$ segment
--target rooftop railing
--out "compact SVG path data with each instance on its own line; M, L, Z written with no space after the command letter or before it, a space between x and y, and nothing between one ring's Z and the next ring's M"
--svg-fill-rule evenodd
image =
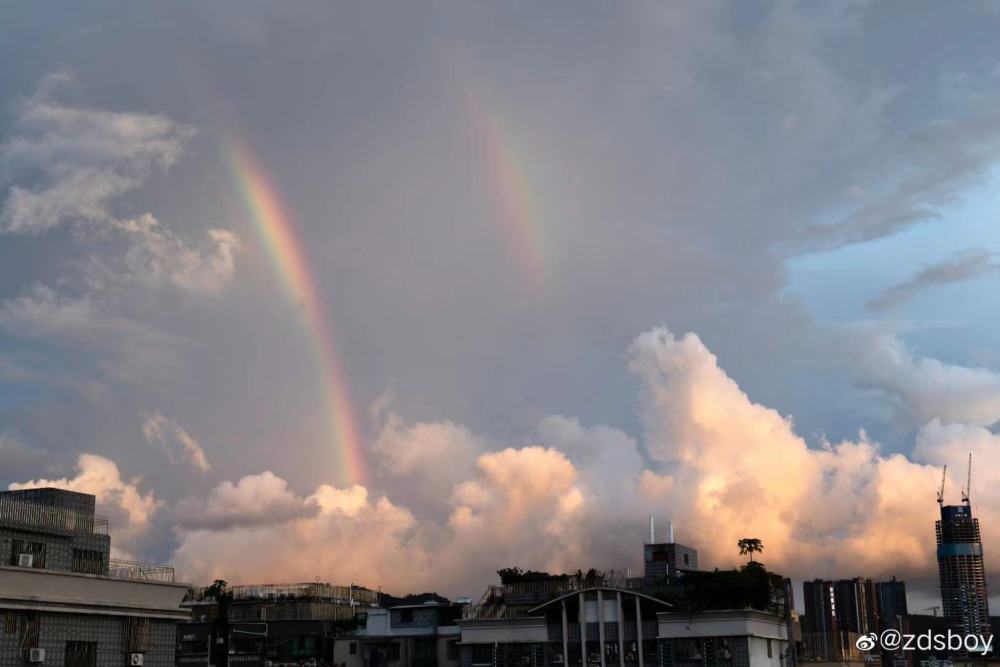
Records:
M244 585L234 585L228 589L234 600L325 600L355 606L378 606L378 592L358 586L339 586L326 583L311 582L301 583Z
M571 592L584 591L596 587L641 590L643 580L618 571L607 571L580 576L574 575L555 577L532 581L521 581L502 584L490 585L477 604L463 607L463 618L481 620L503 618L512 618L522 616L530 609L543 603Z
M110 559L108 576L119 579L170 583L174 583L175 572L173 567L163 565L116 559Z
M20 500L5 496L0 496L0 524L11 527L67 534L108 534L108 523L106 518L83 512Z

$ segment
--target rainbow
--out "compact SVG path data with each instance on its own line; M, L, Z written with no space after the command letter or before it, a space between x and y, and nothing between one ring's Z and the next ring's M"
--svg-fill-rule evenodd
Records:
M487 106L479 102L480 95L468 95L469 114L474 133L484 148L484 156L491 196L499 210L501 220L521 267L535 284L540 285L543 281L546 273L543 237L538 210L531 191L524 161L517 156L515 137L498 115L487 110Z
M338 457L338 467L342 482L364 484L367 478L364 454L345 375L335 343L330 320L323 307L320 294L292 222L288 207L282 202L276 187L250 149L245 143L231 137L225 142L225 153L234 183L266 249L271 262L288 296L301 314L323 382L330 431Z

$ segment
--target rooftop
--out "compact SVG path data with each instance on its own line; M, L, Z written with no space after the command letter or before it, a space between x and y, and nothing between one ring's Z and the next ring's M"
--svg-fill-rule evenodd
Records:
M108 535L108 523L107 518L96 516L92 513L58 505L44 504L23 498L39 496L21 495L17 492L0 492L0 525L21 529L55 533L67 535L82 534Z

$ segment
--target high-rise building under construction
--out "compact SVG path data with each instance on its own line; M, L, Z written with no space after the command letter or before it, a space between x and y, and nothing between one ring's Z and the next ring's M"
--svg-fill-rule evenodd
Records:
M990 634L988 598L984 565L983 549L978 521L972 514L969 490L971 483L971 455L969 482L962 494L963 505L943 505L944 479L938 496L941 518L936 523L937 552L943 612L953 631L969 634Z

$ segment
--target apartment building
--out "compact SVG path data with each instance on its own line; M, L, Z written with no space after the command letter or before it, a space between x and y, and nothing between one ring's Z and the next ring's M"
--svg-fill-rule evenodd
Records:
M366 615L378 605L378 592L358 586L338 586L325 583L280 584L240 585L217 590L211 595L208 589L192 590L182 605L191 610L191 620L177 626L177 664L181 667L199 667L237 665L241 667L256 667L288 665L332 665L337 638L352 635L365 624Z
M798 639L792 611L790 581L759 568L727 572L689 572L666 588L651 590L642 579L600 572L508 583L489 587L479 604L467 607L460 622L461 640L458 646L461 667L654 667L786 667L794 663L794 642Z
M112 559L107 520L95 515L95 496L52 488L39 488L0 493L0 667L35 665L64 665L68 667L171 667L174 663L175 625L188 616L180 604L188 587L174 582L174 571L171 567Z
M422 604L403 604L386 608L372 609L367 612L365 625L351 636L338 639L335 644L334 663L346 667L458 667L461 632L458 624L463 612L464 605L433 600Z

